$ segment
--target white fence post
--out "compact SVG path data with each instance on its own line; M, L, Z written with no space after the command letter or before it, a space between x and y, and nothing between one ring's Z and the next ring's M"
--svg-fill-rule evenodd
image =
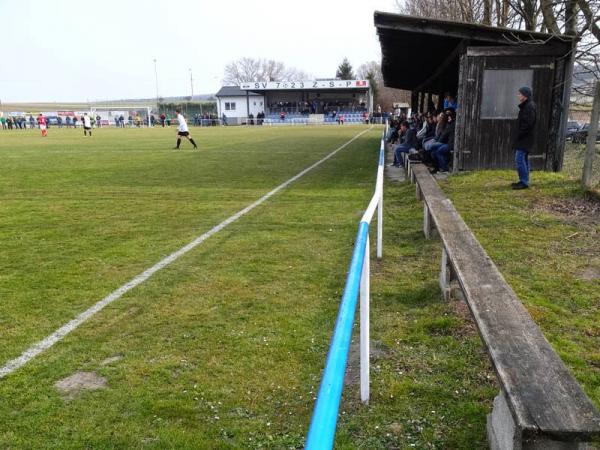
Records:
M382 246L383 224L383 186L381 186L378 207L377 231L377 258L380 259L382 258Z
M360 293L360 381L361 401L368 404L370 395L369 365L370 345L369 320L370 286L370 250L369 237L367 236L366 246L361 276Z

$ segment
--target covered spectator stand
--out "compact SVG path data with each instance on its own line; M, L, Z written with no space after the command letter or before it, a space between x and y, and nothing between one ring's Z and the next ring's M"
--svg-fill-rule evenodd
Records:
M538 116L536 134L536 145L529 155L532 169L559 171L562 167L564 148L564 136L569 109L569 94L572 74L574 42L569 37L387 13L375 12L374 19L382 50L382 69L385 86L412 91L412 111L440 110L433 102L433 96L442 96L446 91L454 94L458 102L453 170L497 169L514 167L514 142L518 109L517 93L519 88L526 85L533 89L533 99L537 105Z

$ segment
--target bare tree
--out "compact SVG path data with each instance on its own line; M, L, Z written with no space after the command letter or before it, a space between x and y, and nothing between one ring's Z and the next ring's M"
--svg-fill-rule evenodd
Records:
M400 12L411 15L486 24L531 31L541 31L573 38L577 44L575 56L575 64L573 90L589 103L595 81L600 79L600 11L600 0L456 0L452 2L437 0L396 0Z
M410 92L402 90L386 87L384 85L380 62L370 61L359 66L357 70L357 75L359 79L368 79L371 86L371 91L373 95L374 105L380 105L384 111L392 111L393 103L400 102L410 103Z
M308 79L308 75L303 71L293 68L287 68L283 62L271 60L250 58L245 57L229 63L225 66L223 83L230 85L239 85L244 82L255 81L296 81Z
M417 16L429 17L454 21L459 21L471 23L481 23L486 25L507 26L511 19L510 15L509 0L456 0L451 2L440 0L396 0L399 11L405 14Z

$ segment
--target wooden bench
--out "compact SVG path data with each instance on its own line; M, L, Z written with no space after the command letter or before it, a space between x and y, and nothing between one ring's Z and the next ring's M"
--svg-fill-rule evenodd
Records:
M474 318L495 370L501 389L494 401L493 410L487 421L487 432L490 449L533 449L537 450L594 448L584 443L600 437L600 415L575 379L555 352L518 298L425 166L407 163L410 180L416 183L417 197L424 201L424 234L429 237L435 227L443 244L440 286L444 292L453 280L457 281Z

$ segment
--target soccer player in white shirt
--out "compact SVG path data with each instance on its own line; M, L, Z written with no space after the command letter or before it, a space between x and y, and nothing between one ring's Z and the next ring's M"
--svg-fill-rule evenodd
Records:
M86 112L82 118L82 122L84 131L84 137L88 132L90 137L92 136L92 128L90 116L89 117L87 113Z
M185 119L181 113L180 109L176 109L177 119L178 123L177 134L177 145L173 149L180 149L181 137L186 137L193 145L194 150L198 148L195 142L191 136Z

